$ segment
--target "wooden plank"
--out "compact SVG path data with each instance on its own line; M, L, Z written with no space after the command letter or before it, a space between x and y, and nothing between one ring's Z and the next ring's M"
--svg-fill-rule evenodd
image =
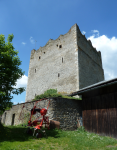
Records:
M83 109L82 113L83 125L87 131L86 125L88 123L86 122L86 118L87 114L86 116L87 113L86 108L87 110L86 105L86 99L81 100L83 101L82 105L83 103L82 107Z
M110 109L111 113L111 136L115 136L115 125L116 127L115 122L116 117L115 116L115 112L116 112L114 108L112 108Z
M116 124L115 125L116 115L115 102L115 100L114 93L110 93L109 96L110 107L111 115L110 113L111 121L111 136L115 136L115 132Z
M108 116L108 106L107 108L108 104L108 96L106 95L104 95L103 106L104 109L103 110L102 116L103 120L103 132L102 130L103 134L103 135L107 135L108 133L108 122L107 124Z
M107 135L108 133L107 134L108 130L107 132L108 128L107 125L108 127L107 122L107 109L106 105L107 101L107 95L102 95L101 98L101 107L100 105L101 111L100 116L100 120L102 124L102 127L100 129L100 133L103 135Z
M97 126L98 130L97 128L99 135L101 133L102 125L101 112L102 102L101 104L102 100L102 97L98 97L100 98L97 98L98 104L97 108L98 122L98 128Z
M83 125L85 128L87 132L88 130L88 126L87 128L88 121L87 114L87 110L83 110Z
M117 108L115 108L115 122L114 120L115 126L115 137L117 137Z
M114 93L115 105L115 114L116 118L114 122L115 122L115 135L114 135L117 139L117 125L116 127L117 123L117 92Z
M86 110L86 99L83 99L82 102L82 110Z
M91 133L92 131L92 110L88 110L88 116L89 114L88 122L89 120L88 129Z
M99 110L101 103L101 97L100 96L96 96L95 98L96 108L96 113L95 111L96 115L96 125L95 123L96 129L96 133L99 133L98 129L99 123L99 112L100 108Z
M95 114L96 110L94 108L92 111L92 118L91 116L92 120L92 132L96 133L96 115Z

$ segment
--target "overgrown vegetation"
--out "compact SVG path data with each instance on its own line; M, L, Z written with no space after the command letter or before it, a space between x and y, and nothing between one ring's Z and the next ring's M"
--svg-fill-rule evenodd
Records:
M4 111L9 110L13 107L12 106L10 107L6 107L6 108L3 112L3 110L0 110L0 114L1 116L4 112Z
M47 140L43 134L41 140L36 138L36 136L33 136L35 137L26 134L26 129L28 128L18 125L20 126L6 126L0 125L0 150L47 150L59 150L57 149L64 150L110 150L116 150L117 148L117 140L111 137L99 136L98 134L90 133L86 131L85 131L84 127L82 127L75 131L64 131L55 129L53 130L46 130L46 133L48 137Z
M83 100L81 98L77 98L65 95L64 96L62 91L62 93L58 92L57 94L57 89L50 89L46 91L45 90L44 94L39 95L35 96L35 99L34 97L33 101L36 100L43 99L44 98L57 97L66 98L70 99Z

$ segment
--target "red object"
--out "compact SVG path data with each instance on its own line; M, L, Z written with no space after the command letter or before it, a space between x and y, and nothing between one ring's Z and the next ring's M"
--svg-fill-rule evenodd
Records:
M31 113L30 118L28 122L28 126L30 126L40 130L42 127L44 121L45 127L45 128L50 129L49 126L49 117L45 116L47 113L48 108L49 106L50 100L45 98L43 99L42 99L38 101L36 101L34 106L31 110ZM48 100L48 104L47 108L43 108L41 109L36 107L36 103L37 104L41 101L43 100ZM42 115L33 121L31 121L32 117L32 116L36 114L36 112L40 113ZM25 106L25 104L24 104L22 110ZM39 118L42 117L42 118L40 121Z
M43 108L42 108L40 112L42 116L43 115L46 115L47 111L47 109Z

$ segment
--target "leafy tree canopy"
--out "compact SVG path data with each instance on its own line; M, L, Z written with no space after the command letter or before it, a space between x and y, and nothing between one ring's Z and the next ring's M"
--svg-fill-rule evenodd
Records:
M14 97L10 95L13 94L17 94L17 95L22 93L26 89L23 87L17 88L17 89L14 87L16 84L17 79L20 79L25 72L22 72L22 68L21 70L19 67L21 64L21 62L18 56L18 52L16 49L15 51L12 43L11 43L14 37L14 35L12 34L10 35L9 33L7 41L5 44L5 39L4 35L1 34L0 37L0 105L0 110L4 111L7 107L12 107L12 104L11 99Z

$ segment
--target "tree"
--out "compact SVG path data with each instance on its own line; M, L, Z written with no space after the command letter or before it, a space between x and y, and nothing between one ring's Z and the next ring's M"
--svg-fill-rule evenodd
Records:
M13 104L14 103L10 102L8 104L7 102L7 107L5 108L4 109L0 103L0 115L1 115L5 112L3 111L10 110Z
M14 104L11 101L11 99L14 97L10 95L13 94L18 94L16 95L20 94L25 91L25 88L23 87L17 88L17 89L14 87L16 84L17 79L20 79L25 72L22 72L22 69L19 68L19 65L21 65L21 62L18 56L18 52L16 49L15 51L12 43L11 43L14 37L14 35L12 34L10 35L9 33L7 41L5 44L5 39L4 35L1 34L0 37L0 101L1 107L0 105L0 110L3 111L8 107L10 107Z

